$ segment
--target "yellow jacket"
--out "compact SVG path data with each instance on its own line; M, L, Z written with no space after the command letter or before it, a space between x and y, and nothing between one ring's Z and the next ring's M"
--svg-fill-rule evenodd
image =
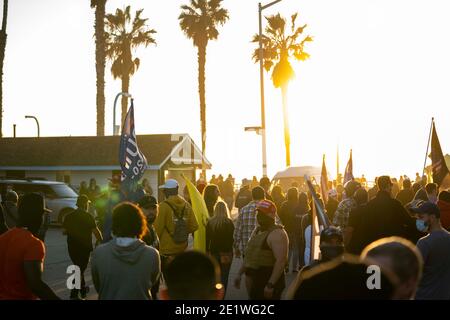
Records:
M159 238L160 242L160 246L159 251L161 255L172 255L181 253L187 248L188 244L187 242L178 244L173 241L172 235L175 230L175 217L172 209L166 202L168 202L180 212L182 211L184 206L186 206L184 213L184 219L186 219L188 232L192 233L198 229L198 223L190 204L181 197L177 195L178 196L171 196L159 204L159 213L154 223L154 227Z

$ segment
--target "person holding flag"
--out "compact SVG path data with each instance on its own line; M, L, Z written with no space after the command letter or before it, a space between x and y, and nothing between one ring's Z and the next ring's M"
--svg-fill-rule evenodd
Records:
M102 232L103 238L103 243L109 242L112 238L111 232L112 228L112 213L115 206L121 202L125 201L129 201L137 203L143 195L137 194L137 187L138 181L142 178L147 167L147 161L145 156L139 149L135 132L134 111L134 100L131 98L131 104L124 121L120 140L119 153L119 161L121 168L121 175L114 174L110 182L108 200L107 200Z

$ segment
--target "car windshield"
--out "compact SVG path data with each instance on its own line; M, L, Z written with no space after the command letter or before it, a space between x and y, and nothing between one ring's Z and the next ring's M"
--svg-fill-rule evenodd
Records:
M56 185L51 185L51 187L55 193L58 198L76 198L78 195L68 186L64 184L54 184Z

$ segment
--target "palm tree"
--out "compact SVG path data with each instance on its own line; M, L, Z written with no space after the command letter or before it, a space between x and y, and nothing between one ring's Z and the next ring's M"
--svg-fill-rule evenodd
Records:
M2 134L3 114L3 74L4 62L6 43L7 38L6 29L7 25L8 5L8 0L4 0L3 7L3 13L2 24L0 32L0 138L4 136Z
M286 166L290 166L290 142L289 123L287 105L287 92L289 81L293 79L295 73L290 62L292 58L303 61L309 58L309 54L304 51L304 46L306 42L312 41L312 37L308 35L300 41L299 39L307 25L296 27L295 23L297 18L297 12L291 16L291 34L286 36L286 20L279 14L266 17L268 24L261 38L263 47L263 59L264 67L268 73L272 69L271 79L275 88L281 88L283 109L284 129L285 144L286 150ZM255 62L259 62L259 47L253 52L253 58ZM258 34L253 37L253 42L259 42L259 36Z
M205 88L205 76L206 50L209 40L214 40L218 38L219 33L217 29L217 25L223 25L229 18L227 9L221 8L221 0L191 0L189 5L181 5L182 12L179 16L180 26L187 38L193 40L193 44L198 50L197 54L198 60L198 85L200 105L201 136L202 142L202 173L205 178L206 172L204 159L206 143L206 111Z
M141 46L147 46L151 44L156 44L153 34L157 32L153 29L149 29L146 23L148 19L140 17L144 9L137 10L133 20L130 13L130 5L123 10L117 8L115 14L107 14L105 19L106 25L106 55L108 59L112 61L111 72L114 79L120 78L122 82L122 92L129 92L130 77L136 72L140 65L140 58L133 58L132 51ZM127 98L122 96L122 122L123 124L127 111Z
M91 0L91 8L95 8L95 26L94 24L95 31L96 51L95 55L96 65L97 92L96 97L97 119L96 123L97 127L97 136L104 136L105 132L105 97L104 92L105 82L104 78L106 57L105 52L105 33L104 29L106 0Z

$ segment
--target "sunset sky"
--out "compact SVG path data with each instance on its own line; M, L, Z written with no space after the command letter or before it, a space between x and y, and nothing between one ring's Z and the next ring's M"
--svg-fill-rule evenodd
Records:
M295 12L299 12L298 22L309 24L305 32L315 38L305 49L312 57L304 62L294 64L296 76L289 89L292 165L321 165L323 152L327 157L328 170L334 175L336 170L336 149L339 144L342 173L352 147L355 176L365 174L370 179L379 174L414 176L415 172L422 170L431 117L434 117L444 153L450 153L450 0L284 0L265 11L265 15L280 13L288 17ZM87 0L14 0L9 2L8 33L4 74L4 136L13 136L13 123L17 124L17 136L34 136L36 132L34 121L23 119L26 114L36 115L40 120L42 136L91 135L96 134L96 93L94 11ZM230 19L220 30L219 40L210 42L207 51L206 74L207 134L207 156L213 165L212 173L233 174L239 178L261 175L261 139L253 132L244 132L244 126L255 126L260 124L259 66L250 59L255 45L249 41L258 29L257 0L223 0L223 6L229 10ZM157 45L136 51L142 65L131 81L130 92L135 98L136 130L138 134L165 133L189 133L200 146L199 100L197 86L197 51L181 31L177 20L181 6L188 0L107 0L107 13L130 4L133 12L143 7L150 27L157 30ZM284 167L284 147L280 92L271 85L270 76L266 74L266 113L268 145L268 170L271 177ZM111 77L109 62L106 68L106 134L112 134L112 107L115 94L120 91L121 83Z

